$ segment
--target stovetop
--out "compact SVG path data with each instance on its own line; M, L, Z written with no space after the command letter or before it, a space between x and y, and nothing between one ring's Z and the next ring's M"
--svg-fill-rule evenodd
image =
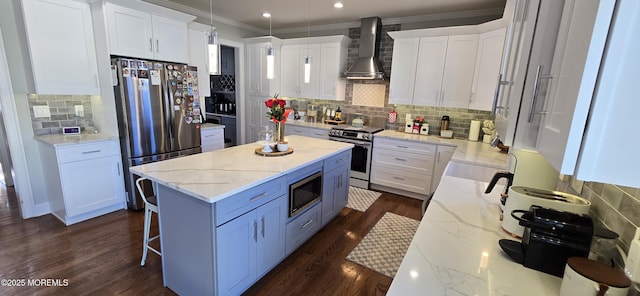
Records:
M350 125L343 124L333 127L329 132L329 136L333 138L340 138L355 139L368 142L371 142L373 138L373 134L384 130L383 128L379 128L364 126L360 128L357 128Z

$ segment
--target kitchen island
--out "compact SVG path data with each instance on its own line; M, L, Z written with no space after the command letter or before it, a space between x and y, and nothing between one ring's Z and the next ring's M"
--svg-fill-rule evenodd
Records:
M333 216L326 216L329 193L333 193L335 188L348 186L348 179L338 182L328 176L339 175L348 175L352 144L291 135L288 140L293 153L285 156L267 157L255 154L257 144L249 144L133 167L130 172L153 180L158 201L164 285L181 295L217 295L240 294L272 268L319 229L321 224L320 219L328 219ZM319 171L323 172L323 187L332 189L323 190L322 199L294 216L289 218L289 185ZM328 212L337 214L334 207Z
M530 269L512 261L499 247L498 239L513 239L500 228L499 192L484 194L487 183L445 175L443 176L389 289L387 295L533 295L558 295L560 288L561 278Z

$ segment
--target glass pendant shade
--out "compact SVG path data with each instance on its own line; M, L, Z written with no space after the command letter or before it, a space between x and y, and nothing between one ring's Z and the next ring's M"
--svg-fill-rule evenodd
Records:
M311 58L310 56L306 56L305 58L304 71L304 82L306 83L310 83L311 64L310 63Z
M216 30L210 32L208 40L208 63L209 61L208 70L210 75L220 75L220 46L218 40L218 34Z
M267 50L267 55L266 59L267 63L267 79L274 79L275 65L275 50L274 48L270 46Z

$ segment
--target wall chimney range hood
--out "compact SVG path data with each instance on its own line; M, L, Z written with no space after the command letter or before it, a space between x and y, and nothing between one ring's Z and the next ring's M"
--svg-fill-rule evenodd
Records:
M383 69L382 64L379 59L379 52L382 23L380 17L370 17L361 19L361 29L359 43L359 56L353 65L344 73L343 77L347 79L365 79L369 80L376 79L384 79L385 75Z

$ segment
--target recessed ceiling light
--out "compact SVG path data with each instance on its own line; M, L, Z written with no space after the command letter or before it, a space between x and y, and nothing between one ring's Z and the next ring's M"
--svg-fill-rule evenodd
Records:
M272 15L268 12L264 12L263 11L262 16L266 18L270 18L271 16Z
M344 6L342 2L335 2L334 5L335 8L343 8L343 6Z

